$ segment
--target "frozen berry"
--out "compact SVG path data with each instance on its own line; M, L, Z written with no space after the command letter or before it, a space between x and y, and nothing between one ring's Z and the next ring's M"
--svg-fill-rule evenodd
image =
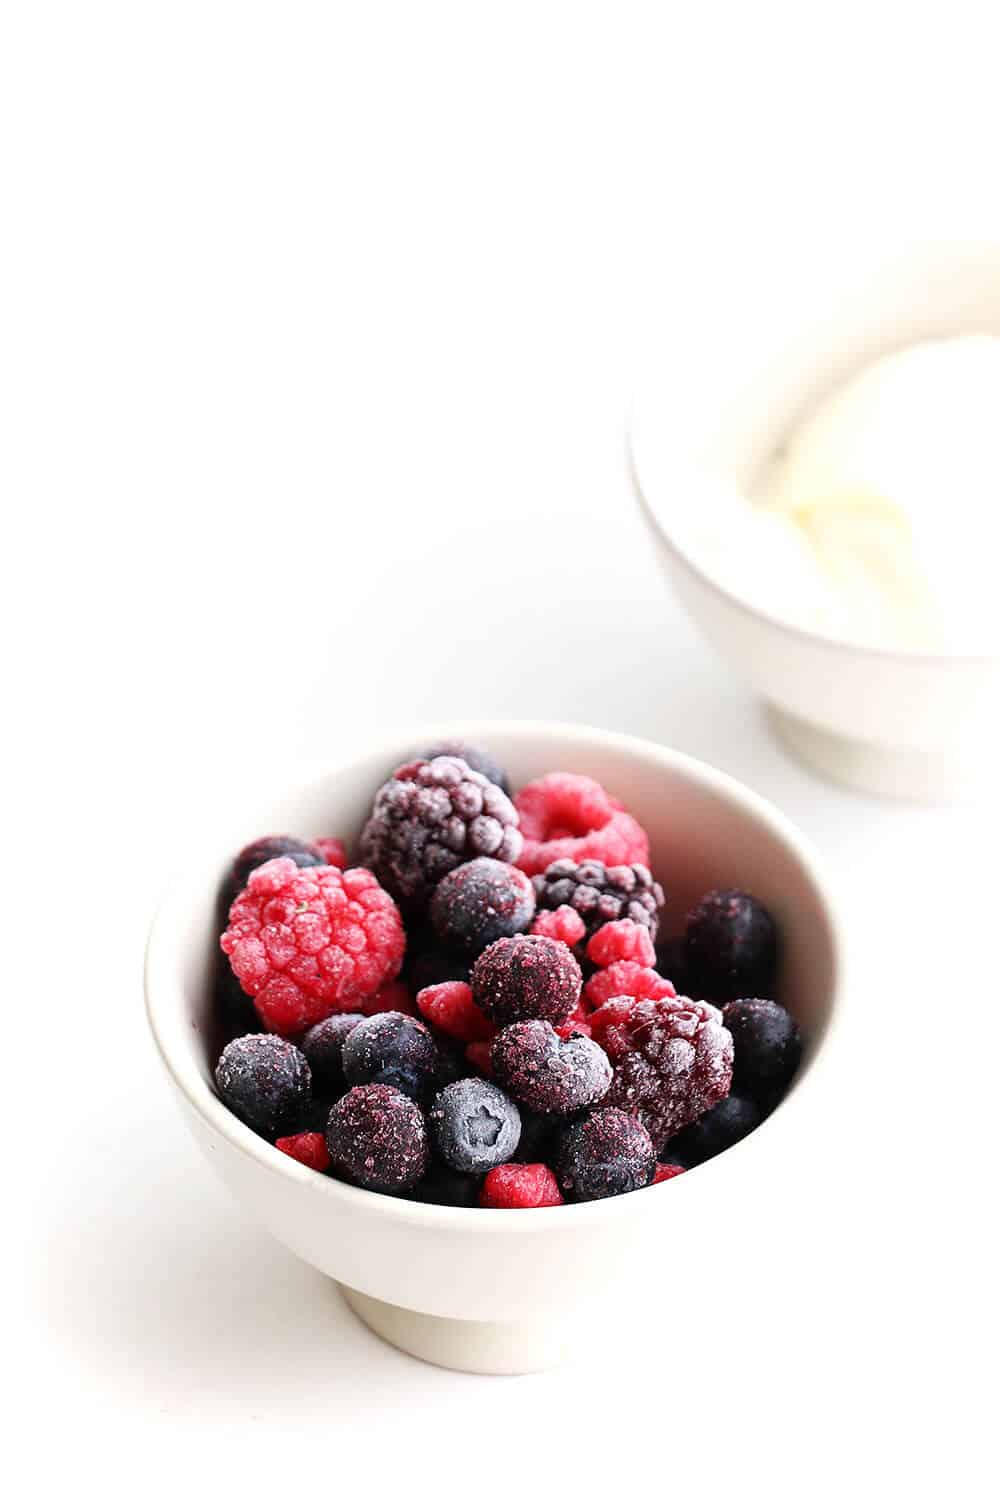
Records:
M479 1196L480 1206L484 1208L503 1209L540 1208L561 1205L564 1201L554 1174L548 1166L540 1163L508 1163L494 1168L485 1176Z
M407 1015L417 1015L416 1007L408 989L400 980L393 980L381 987L375 995L364 998L361 1002L362 1013L368 1017L385 1012L392 1011Z
M678 1175L682 1175L684 1171L684 1167L676 1163L662 1163L658 1162L656 1166L653 1182L654 1185L664 1181L670 1180Z
M584 1119L568 1125L560 1134L555 1149L556 1176L563 1195L569 1202L581 1202L622 1194L647 1186L652 1180L656 1165L655 1153L648 1133L642 1124L622 1109L605 1107L595 1110Z
M533 881L539 912L567 905L578 914L591 936L608 921L631 920L648 929L651 937L655 940L664 899L662 887L654 881L648 867L642 863L607 867L600 859L558 859L549 864L542 873L536 874Z
M342 1061L342 1053L344 1042L352 1030L364 1017L359 1013L340 1013L328 1017L306 1031L301 1041L301 1047L309 1063L315 1083L328 1091L337 1092L343 1089L345 1084Z
M599 1008L610 1000L624 996L634 999L649 999L672 998L676 993L673 984L651 968L629 960L619 960L592 975L583 989L583 998L590 1007Z
M523 787L515 799L525 844L517 863L530 875L542 873L556 860L596 860L609 867L636 864L649 865L649 840L638 822L599 783L589 777L568 772L553 772ZM551 904L563 904L561 899Z
M567 1038L575 1034L587 1037L591 1037L591 1029L589 1023L591 1013L587 1011L581 998L577 1005L564 1022L555 1028L557 1035Z
M299 869L290 858L281 857L255 869L231 909L229 923L219 942L244 990L253 997L258 1013L268 1030L289 1036L297 1034L336 1011L354 1011L399 972L406 942L397 905L367 869L353 869L343 872L330 865Z
M776 925L769 911L747 892L735 889L709 891L687 918L685 951L691 976L697 991L718 1002L767 993L772 989L777 966L778 939Z
M480 1187L482 1179L480 1174L457 1172L441 1163L432 1161L428 1171L413 1191L413 1196L419 1201L443 1206L473 1208L477 1206Z
M408 1096L385 1084L374 1083L354 1087L332 1107L326 1133L326 1141L333 1169L359 1186L391 1194L404 1192L413 1187L423 1175L429 1163L429 1150L423 1113Z
M734 1040L734 1086L760 1100L784 1090L796 1072L801 1056L801 1037L795 1020L783 1006L766 999L739 999L726 1005L723 1010L723 1019Z
M576 947L586 935L586 926L582 918L573 908L567 905L562 905L555 909L538 912L531 925L530 930L531 935L548 937L563 942L571 948Z
M441 756L431 760L419 760L400 767L378 791L361 837L362 860L393 895L412 909L422 907L436 884L456 866L482 855L512 864L523 846L515 807L500 788L458 758Z
M748 1135L761 1122L761 1113L757 1103L745 1096L730 1094L670 1140L670 1154L688 1167L693 1167L711 1158Z
M615 962L628 961L647 967L654 967L656 955L654 946L648 929L630 919L623 919L608 923L601 927L590 940L586 949L586 957L599 968L606 968Z
M311 1098L311 1078L309 1065L302 1051L285 1039L262 1032L235 1039L224 1048L215 1069L215 1080L220 1096L227 1107L252 1129L271 1138L297 1125L299 1116Z
M420 1020L395 1012L383 1012L364 1019L353 1028L343 1044L342 1064L346 1081L352 1085L376 1083L389 1085L415 1099L423 1098L436 1084L439 1061L437 1048L429 1030Z
M448 1035L463 1042L490 1041L496 1033L496 1026L475 1003L470 986L460 981L428 987L417 994L417 1005L421 1014L430 1022Z
M244 847L236 857L224 884L221 903L224 918L228 917L229 910L236 897L246 886L251 872L271 860L280 857L290 858L298 867L306 868L326 864L326 856L317 844L304 841L287 835L273 835L261 838Z
M508 778L504 770L488 750L459 741L442 742L421 752L419 758L430 761L441 756L447 756L461 759L473 770L483 775L500 788L509 796L510 786Z
M582 977L579 965L566 945L549 938L522 935L498 940L480 955L472 969L471 982L474 998L483 1011L501 1027L518 1020L543 1019L557 1025L564 1021L576 1006L581 993Z
M535 895L530 879L513 865L491 858L481 857L460 865L441 880L431 898L429 916L436 936L447 948L472 958L496 940L525 931L531 922L535 909Z
M639 1114L658 1151L669 1138L728 1094L732 1080L733 1040L722 1023L721 1013L709 1004L680 997L665 997L655 1000L613 999L592 1015L590 1023L595 1040L604 1047L615 1069L606 1102Z
M322 853L326 863L341 869L346 869L348 865L348 855L344 844L340 839L333 837L318 838L313 841L313 846Z
M518 1108L501 1090L483 1079L467 1078L450 1085L439 1093L428 1115L429 1128L436 1151L446 1165L457 1171L482 1173L510 1159L518 1145L521 1126Z
M579 1034L562 1041L548 1022L537 1020L513 1023L499 1033L491 1047L492 1076L519 1104L538 1113L568 1114L594 1104L603 1098L611 1083L612 1069L606 1053L594 1042Z
M279 1138L275 1142L277 1149L304 1165L319 1172L324 1172L330 1166L330 1159L323 1133L317 1132L302 1132L297 1134Z

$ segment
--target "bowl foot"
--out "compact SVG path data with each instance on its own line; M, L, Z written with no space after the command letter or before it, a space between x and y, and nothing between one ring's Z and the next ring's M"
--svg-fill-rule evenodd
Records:
M772 730L785 748L810 768L843 785L878 797L923 803L952 802L967 793L977 777L967 761L958 756L898 748L841 736L804 721L771 704L766 704L766 714Z
M358 1318L383 1340L406 1353L433 1364L458 1371L481 1374L523 1374L547 1369L560 1362L565 1355L564 1326L537 1319L520 1322L482 1322L427 1315L370 1297L342 1284L338 1284L345 1301Z

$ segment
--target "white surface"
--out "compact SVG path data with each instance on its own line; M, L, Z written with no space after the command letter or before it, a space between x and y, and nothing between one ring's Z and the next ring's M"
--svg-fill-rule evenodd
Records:
M870 236L977 217L995 170L995 50L958 3L924 30L913 7L835 9L705 6L689 16L658 6L229 6L7 6L0 40L2 385L7 774L4 877L5 1117L9 1190L5 1416L31 1470L27 1493L174 1494L202 1485L235 1497L393 1486L424 1464L442 1494L527 1486L586 1484L697 1494L802 1493L803 1485L984 1494L991 1438L995 1262L989 1222L996 1168L979 1114L995 1125L995 808L924 812L869 804L816 782L774 747L748 698L668 603L633 510L622 464L624 410L638 353L655 334L681 340L711 314L711 288L748 270L755 306L800 274L834 276L851 225ZM422 1367L371 1338L324 1281L249 1226L202 1165L158 1076L141 1013L141 949L154 899L202 819L272 762L340 747L355 718L367 728L444 712L563 716L663 737L746 778L803 824L841 874L858 955L854 1059L825 1155L758 1219L759 1254L707 1287L695 1267L637 1257L629 1285L611 1289L590 1360L552 1376L481 1380Z

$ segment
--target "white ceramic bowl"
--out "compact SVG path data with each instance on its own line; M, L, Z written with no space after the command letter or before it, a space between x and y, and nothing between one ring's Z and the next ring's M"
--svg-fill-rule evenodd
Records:
M150 935L146 967L147 1011L157 1047L195 1137L211 1164L255 1219L297 1255L338 1282L350 1306L373 1330L407 1352L456 1369L507 1373L538 1369L559 1359L582 1305L603 1309L609 1280L637 1249L697 1264L700 1243L732 1235L734 1223L752 1224L768 1179L781 1195L828 1123L822 1083L830 1054L830 1025L841 984L841 945L831 904L813 854L781 813L733 780L681 754L643 741L564 724L499 722L428 726L390 739L304 783L262 793L236 828L224 830L211 856L188 872L163 903ZM268 831L310 836L325 832L355 839L377 785L417 747L454 736L489 745L508 768L516 786L554 767L592 774L624 800L650 833L655 868L666 882L675 919L708 887L745 883L776 912L784 937L781 997L797 1015L808 1038L805 1063L788 1099L756 1133L722 1156L673 1181L616 1199L536 1211L483 1211L426 1205L377 1195L316 1174L257 1137L221 1104L212 1085L210 1002L216 943L214 910L219 881L235 847Z
M983 331L1000 334L1000 245L977 243L927 245L890 260L849 290L826 297L815 287L811 306L764 296L764 307L739 322L736 335L722 314L684 345L683 359L665 354L637 400L630 431L633 474L662 565L682 604L711 643L762 696L779 737L800 757L832 778L880 795L931 801L960 794L994 773L1000 718L1000 659L993 651L965 654L880 649L849 643L799 627L749 602L716 580L698 549L692 524L711 487L745 491L805 410L857 369L883 353L926 338Z

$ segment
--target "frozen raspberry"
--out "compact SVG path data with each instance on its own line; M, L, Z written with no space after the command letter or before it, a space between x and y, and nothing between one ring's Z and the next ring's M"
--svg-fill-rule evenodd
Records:
M533 1020L515 1023L503 1029L491 1045L492 1076L519 1104L536 1113L569 1114L597 1103L607 1093L612 1077L612 1068L606 1053L597 1043L578 1033L562 1040L546 1021Z
M607 923L601 927L590 940L586 949L586 957L598 967L604 969L619 961L628 961L650 968L655 964L656 954L648 929L629 919Z
M539 1163L508 1163L494 1168L485 1175L479 1197L480 1206L484 1208L505 1209L536 1208L561 1205L564 1201L554 1174L546 1165Z
M414 1016L418 1013L407 986L399 980L392 980L380 988L375 995L362 1000L361 1007L363 1014L368 1016L391 1011Z
M619 1108L603 1107L563 1129L554 1148L556 1176L563 1195L569 1202L581 1202L622 1194L648 1186L655 1174L656 1158L650 1137L643 1125L631 1115Z
M540 1019L557 1024L564 1022L580 1000L582 977L578 963L565 944L544 937L519 936L498 940L480 955L472 969L471 984L474 998L483 1011L500 1026L519 1020Z
M718 1010L706 1003L670 996L657 999L613 998L590 1018L594 1039L604 1047L614 1067L614 1075L606 1101L638 1114L649 1131L657 1152L673 1134L699 1117L728 1094L732 1080L733 1042Z
M423 1175L429 1163L429 1148L423 1114L417 1104L404 1094L386 1084L372 1083L352 1088L331 1110L326 1133L326 1142L333 1169L361 1187L390 1194L404 1192L413 1187Z
M548 937L560 941L573 948L582 941L586 934L586 926L581 916L570 905L562 905L555 909L538 912L530 928L531 935Z
M798 1027L789 1012L776 1002L764 999L740 999L725 1005L723 1012L724 1023L734 1038L734 1086L763 1101L782 1091L788 1086L799 1064L802 1045Z
M678 1164L670 1163L662 1163L658 1162L656 1165L655 1174L653 1180L654 1185L671 1179L683 1173L685 1169Z
M306 1166L320 1172L326 1171L330 1164L330 1159L323 1133L316 1132L302 1132L295 1135L278 1138L275 1143L277 1149Z
M361 838L362 862L375 872L387 889L410 909L422 908L437 883L455 867L481 855L507 863L514 863L523 844L513 803L500 788L458 758L441 756L429 761L421 759L402 766L379 788Z
M300 870L290 858L278 858L252 871L246 888L233 903L228 926L219 942L244 990L253 997L258 1014L269 1031L288 1036L298 1034L334 1012L357 1010L399 971L406 941L398 908L368 870L354 869L343 872L328 864Z
M523 787L515 799L525 845L516 863L531 876L544 872L555 860L597 860L608 866L640 864L649 866L649 844L647 835L635 819L592 778L568 772L553 772Z
M513 865L491 858L481 857L460 865L443 878L434 890L429 909L430 920L436 937L448 948L471 959L496 940L523 932L528 926L535 912L535 895L530 879Z
M491 1052L491 1042L482 1041L468 1044L465 1049L465 1056L469 1065L488 1077L492 1075Z
M607 867L601 860L589 858L579 862L565 857L551 862L544 871L533 878L539 913L569 905L582 919L590 936L606 923L627 919L647 928L655 942L664 896L662 888L653 878L648 867L642 863Z
M469 985L461 982L447 982L421 990L417 996L417 1005L422 1015L435 1026L448 1035L464 1042L491 1041L496 1033L496 1026L476 1005Z
M295 1126L311 1098L311 1072L305 1056L296 1046L280 1037L257 1033L234 1039L223 1050L215 1070L215 1082L222 1101L241 1120L257 1133L274 1138L281 1130Z
M778 958L778 938L776 925L769 911L747 892L737 889L710 891L687 917L685 951L691 977L699 992L720 1002L769 993L773 988Z
M564 1038L577 1034L587 1037L591 1037L591 1029L589 1023L591 1013L585 1008L582 998L567 1019L555 1028L558 1035Z
M271 860L280 857L290 858L298 866L304 868L321 865L326 862L324 854L317 843L311 843L286 835L273 835L261 838L244 847L236 857L224 884L220 903L223 919L227 917L233 901L246 886L251 872Z
M672 983L647 966L628 960L615 961L605 969L591 976L584 988L583 995L585 1003L596 1010L608 1001L623 996L639 999L673 998L677 994Z
M353 1028L343 1044L342 1067L347 1082L352 1085L376 1083L386 1084L418 1100L425 1098L438 1084L439 1052L429 1029L422 1021L400 1013L384 1012L366 1018Z
M347 868L348 862L347 852L344 844L340 839L333 837L327 838L318 838L313 841L313 846L322 853L327 864L332 865L343 870Z
M461 759L473 770L483 775L499 787L509 796L510 786L508 778L504 770L488 750L459 741L452 740L440 743L421 752L418 758L429 761L444 756Z

